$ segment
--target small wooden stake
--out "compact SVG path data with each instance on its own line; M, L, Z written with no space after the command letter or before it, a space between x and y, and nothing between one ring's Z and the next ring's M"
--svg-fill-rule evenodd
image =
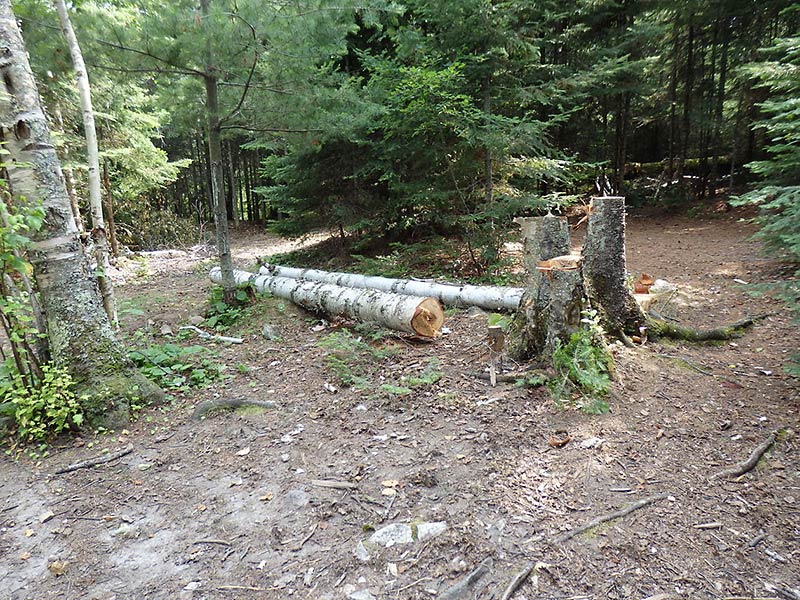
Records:
M497 382L497 368L498 360L505 344L505 336L501 326L496 325L487 327L488 339L488 344L490 351L490 357L489 370L491 387L495 387Z

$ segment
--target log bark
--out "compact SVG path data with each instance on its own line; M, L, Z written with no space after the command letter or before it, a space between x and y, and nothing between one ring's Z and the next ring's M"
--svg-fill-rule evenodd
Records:
M593 307L597 309L603 326L611 335L630 334L639 335L639 327L646 325L646 318L626 284L625 223L625 199L621 197L596 197L592 201L586 240L583 250L584 262L583 269L586 280L589 298Z
M436 298L386 293L374 290L344 287L320 282L258 274L234 270L233 276L237 285L251 284L259 291L272 293L276 297L287 299L307 309L316 310L332 315L339 315L363 321L374 322L395 330L430 338L439 334L444 320L444 314ZM210 273L210 279L218 284L222 281L221 270L216 266Z
M579 328L585 293L580 257L566 255L570 248L567 218L548 215L543 217L526 218L516 221L521 225L524 250L524 261L528 276L528 284L518 312L511 326L508 345L509 355L518 360L525 360L538 356L548 356L556 349L560 341L565 341Z
M52 359L56 365L67 369L75 380L78 394L91 394L84 407L88 421L95 423L102 422L115 426L127 421L130 400L135 397L151 400L163 399L163 394L128 361L125 353L115 339L107 316L102 307L96 282L79 238L55 149L52 143L21 35L9 0L0 0L0 74L2 78L0 97L0 135L9 154L6 163L10 189L16 198L42 202L46 214L42 228L34 234L29 254L45 314Z
M330 272L313 269L304 269L267 264L261 267L260 273L266 275L309 280L332 284L344 287L375 290L400 294L435 298L443 304L461 306L476 306L491 310L518 310L524 288L492 286L459 285L453 284L390 278L338 272Z

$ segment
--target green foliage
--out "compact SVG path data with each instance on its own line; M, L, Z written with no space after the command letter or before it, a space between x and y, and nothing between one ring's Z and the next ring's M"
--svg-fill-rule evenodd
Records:
M752 162L747 167L761 179L755 189L735 200L735 204L751 204L759 207L758 222L761 228L757 235L764 240L766 250L787 260L795 266L794 276L774 286L772 292L783 299L791 307L796 319L800 320L800 213L800 114L800 37L780 38L769 48L764 51L771 60L748 65L743 71L770 93L770 98L759 105L764 118L755 124L769 139L767 151L771 157L767 160ZM792 356L793 364L786 368L794 376L800 375L800 356Z
M224 331L236 324L247 313L245 305L251 301L256 295L251 285L242 285L237 287L235 294L235 300L238 306L232 306L223 301L223 290L221 286L216 286L211 289L209 296L209 305L204 322L205 325L218 331Z
M83 424L84 414L82 405L89 397L78 397L74 391L74 382L67 371L50 365L42 365L41 369L42 375L33 388L25 382L15 367L6 363L0 369L0 416L8 416L13 419L17 437L26 442L41 442L51 435L79 427Z
M211 361L209 357L212 353L205 347L197 345L185 346L170 343L166 343L128 352L128 356L140 370L143 374L161 387L167 389L186 389L190 387L203 387L222 377L224 367Z
M318 345L328 351L324 360L325 364L335 375L342 385L354 387L358 389L368 389L371 385L371 378L376 369L383 360L393 353L390 349L373 347L346 329L331 333L319 340Z
M433 357L428 360L428 363L423 371L420 375L403 377L401 380L405 385L411 387L428 386L433 385L439 381L443 376L443 373L439 370L440 364L438 358Z
M598 323L596 311L586 311L582 320L584 327L572 334L567 344L559 344L552 357L553 366L557 373L557 377L551 380L548 386L555 399L560 402L566 399L571 399L576 394L579 398L578 403L581 409L591 414L598 414L608 412L609 406L605 400L610 388L611 357L604 345Z

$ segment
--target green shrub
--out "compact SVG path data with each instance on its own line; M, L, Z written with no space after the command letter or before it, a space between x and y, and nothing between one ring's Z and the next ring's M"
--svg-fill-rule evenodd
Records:
M223 366L214 363L205 357L211 352L206 348L198 345L188 346L182 346L170 343L158 345L152 345L144 349L134 350L128 353L129 358L137 365L142 373L161 387L168 389L184 389L190 387L202 387L222 377Z
M548 385L552 395L559 402L566 398L571 399L577 395L579 399L578 403L582 410L591 414L595 414L608 412L609 406L605 399L610 389L611 357L602 341L601 331L598 324L596 311L586 311L582 320L584 327L572 334L567 344L559 344L553 355L553 365L559 376L552 379Z
M84 415L82 403L89 398L85 396L78 397L74 391L74 382L67 371L50 365L43 365L41 378L33 388L26 385L19 373L12 369L5 368L4 378L0 383L0 416L7 416L13 420L17 436L27 442L45 440L48 436L82 426Z

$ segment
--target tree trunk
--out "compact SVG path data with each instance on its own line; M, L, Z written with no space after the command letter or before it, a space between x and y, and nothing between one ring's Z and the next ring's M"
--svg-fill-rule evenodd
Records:
M366 289L356 289L318 282L289 278L254 274L244 271L234 270L235 282L239 284L251 284L259 291L267 291L278 297L290 300L295 303L308 309L320 311L330 315L340 315L368 322L375 322L392 329L425 337L434 337L439 334L444 320L444 313L436 299L389 293ZM221 279L221 270L216 266L210 273L212 281L219 283Z
M691 124L691 103L693 90L694 72L694 34L693 15L690 15L689 29L687 43L687 55L683 113L682 136L682 142L681 151L678 168L678 173L681 177L684 173L685 160L688 156Z
M221 284L223 288L223 300L230 305L235 304L235 292L236 284L234 280L232 262L229 243L227 209L225 196L222 159L221 128L218 101L218 81L215 74L216 68L213 64L213 57L211 53L210 40L207 40L207 63L204 78L206 97L206 104L208 131L208 151L211 176L211 187L215 219L217 248L221 272ZM209 0L201 0L201 12L207 19L209 12Z
M719 77L715 111L713 121L713 131L712 148L713 154L712 161L711 174L709 179L710 193L715 196L719 175L719 162L721 151L721 133L723 121L723 113L726 83L727 83L727 69L728 51L730 39L730 22L725 18L723 26L720 72ZM731 160L733 163L733 151L731 151Z
M679 32L678 17L676 16L674 28L674 33L669 91L670 113L669 140L668 175L668 184L674 180L675 172L675 165L674 160L677 144L677 116L676 112L677 104L677 74L679 54L680 38Z
M628 334L639 334L639 327L645 325L646 318L626 285L625 222L625 199L621 197L597 197L592 200L592 205L583 253L584 259L583 271L586 278L588 293L592 306L598 310L601 321L607 332L613 335Z
M111 247L111 252L114 257L119 257L119 246L116 233L112 192L109 175L107 161L103 162L103 182L105 190L105 199L104 206L106 218L108 225L108 230Z
M491 310L517 310L523 293L525 289L512 287L461 285L403 279L399 279L338 272L329 272L313 269L304 269L272 265L261 266L260 274L272 276L322 282L350 288L369 289L400 294L435 298L443 304L461 306L476 306Z
M567 257L570 248L567 219L548 215L543 217L525 218L517 220L521 224L524 249L524 261L528 275L527 286L518 311L512 324L508 339L508 353L515 360L526 360L534 357L551 355L561 341L566 341L580 326L581 312L584 302L585 294L579 257ZM562 260L554 261L555 256Z
M493 202L493 184L492 153L490 144L484 144L484 201L487 206ZM483 108L486 122L487 132L490 126L490 118L492 109L491 96L491 76L487 75L484 82L483 97Z
M0 72L6 93L0 99L0 122L3 139L10 158L7 168L12 193L19 198L41 199L46 215L42 228L33 236L34 242L29 251L45 314L52 358L56 365L68 369L76 383L79 394L89 394L91 398L83 404L90 423L102 422L116 426L127 421L131 399L159 400L163 393L130 364L123 349L116 341L107 315L103 310L96 283L81 244L60 169L28 61L24 45L9 0L0 0Z
M97 262L97 277L104 308L113 326L118 328L118 320L115 296L112 283L106 272L110 266L107 235L103 215L98 146L88 76L78 41L71 24L64 0L54 0L62 31L70 51L80 98L87 151L90 214L92 222L92 237L95 247L95 258Z

